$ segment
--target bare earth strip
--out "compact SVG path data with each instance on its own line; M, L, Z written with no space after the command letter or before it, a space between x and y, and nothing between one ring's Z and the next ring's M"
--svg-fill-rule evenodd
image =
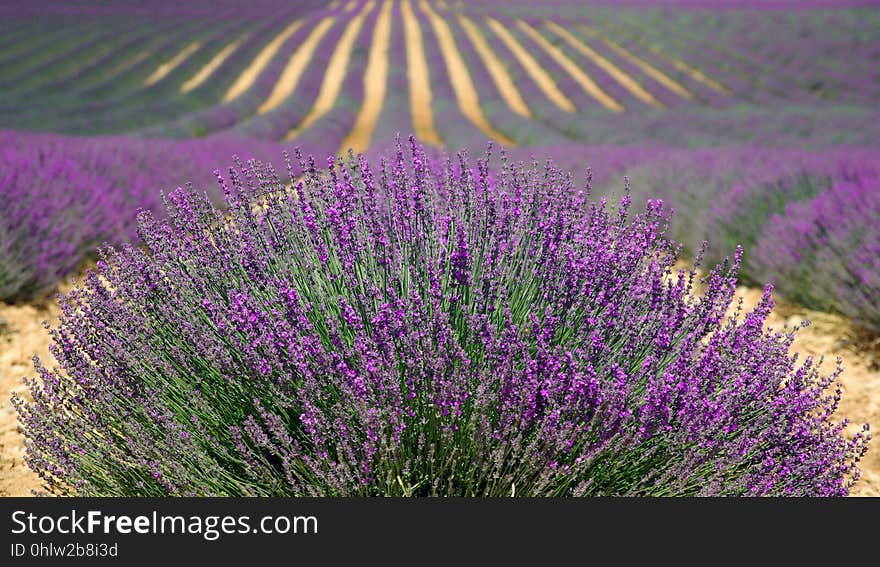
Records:
M735 93L719 82L707 76L700 70L679 59L669 55L654 45L647 42L642 39L637 38L634 40L653 53L658 57L666 61L681 72L689 76L696 81L716 91L726 95L731 95ZM581 25L581 28L588 32L597 33L589 27Z
M421 29L413 11L410 0L402 0L401 11L404 26L407 58L407 73L409 88L410 105L414 134L422 142L438 147L444 145L435 127L431 105L432 97L428 65L424 50Z
M229 44L221 50L206 64L195 74L181 85L180 93L187 93L195 89L205 82L226 60L250 34L245 35Z
M130 58L122 61L110 70L105 76L101 78L102 82L107 83L124 73L135 67L139 63L145 60L154 53L152 49L145 49L138 52L137 54Z
M726 95L733 95L733 91L713 79L710 78L698 69L678 59L673 57L650 45L646 45L647 48L658 56L666 60L676 68L688 75L698 82L702 83L717 91Z
M268 44L263 49L254 59L249 66L238 78L225 94L222 102L230 102L251 88L259 76L283 44L302 24L302 20L296 20L281 32Z
M349 12L353 11L356 7L359 1L360 0L350 0L344 9L345 12Z
M509 31L498 21L487 16L486 21L490 28L499 38L511 52L520 64L549 100L562 110L571 113L575 112L576 108L572 101L561 91L553 79L538 63Z
M369 0L362 10L352 18L340 38L328 64L320 90L316 100L308 114L299 125L289 131L285 138L286 142L294 139L333 107L338 96L345 78L352 51L365 19L375 6L375 0Z
M620 68L573 35L569 31L550 20L544 20L548 28L566 41L569 45L589 59L637 98L642 101L658 108L666 108L666 106Z
M342 142L340 152L345 152L350 148L356 153L366 151L370 144L374 128L382 109L386 93L389 68L388 55L391 33L392 0L384 0L376 24L364 76L364 97L362 105L351 131Z
M36 373L33 366L32 357L36 354L51 368L55 363L48 350L49 336L41 324L42 319L56 324L59 310L56 304L52 303L46 308L39 308L29 305L7 305L0 302L0 316L5 322L5 326L0 327L0 496L30 496L32 490L40 490L42 486L41 480L24 462L25 449L23 437L19 431L17 415L10 401L13 390L24 396L25 389L23 377L33 377Z
M434 12L426 0L421 0L420 6L423 12L429 17L440 47L457 100L461 113L485 134L496 140L500 143L512 148L516 144L511 138L493 128L483 114L479 104L479 97L466 66L455 44L455 40L449 27L444 19Z
M162 80L170 73L187 59L191 55L201 47L201 42L196 41L191 43L179 53L167 62L160 64L157 68L144 82L144 86L150 86L155 84Z
M296 89L303 73L312 59L318 44L334 23L335 17L327 16L316 25L306 39L296 50L275 85L270 95L258 110L258 114L264 114L273 110L282 104Z
M532 118L532 114L507 70L486 40L478 26L465 16L460 14L458 20L482 61L486 67L498 91L509 107L514 113L527 118Z
M585 26L580 26L580 29L592 37L599 40L617 55L627 60L638 67L646 74L665 87L669 90L688 100L694 100L696 97L685 87L661 71L623 47Z
M607 93L556 46L551 43L542 35L526 22L521 19L517 21L517 26L524 32L536 43L558 64L579 84L584 91L610 110L621 113L625 107Z

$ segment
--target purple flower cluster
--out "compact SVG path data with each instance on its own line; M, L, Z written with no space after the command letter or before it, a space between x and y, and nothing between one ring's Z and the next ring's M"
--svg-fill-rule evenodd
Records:
M412 140L409 152L399 148L373 169L363 156L343 162L330 158L326 170L303 158L287 184L269 166L253 161L217 175L228 207L220 212L205 195L181 188L166 195L166 222L145 211L139 218L144 248L106 249L97 270L61 300L61 323L51 331L57 372L37 363L40 377L30 381L32 401L14 398L27 439L27 460L54 493L86 495L609 495L845 495L858 475L857 462L868 446L868 429L848 440L834 415L841 393L832 389L837 373L822 376L812 360L800 362L788 352L793 336L766 332L762 324L773 306L769 289L756 311L728 316L742 254L712 270L698 293L694 273L673 270L679 248L666 237L668 216L661 201L648 201L643 211L634 211L628 192L615 207L573 186L571 177L552 165L459 157L433 160Z

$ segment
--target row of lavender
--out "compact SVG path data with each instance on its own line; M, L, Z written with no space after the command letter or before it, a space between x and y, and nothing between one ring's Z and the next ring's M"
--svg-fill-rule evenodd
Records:
M680 147L698 147L743 144L783 147L832 147L840 145L874 145L880 133L875 126L880 116L875 103L880 92L863 84L835 87L861 102L843 104L834 98L823 98L791 85L777 88L775 93L741 77L774 78L778 72L758 69L729 73L726 58L705 47L713 41L683 40L691 35L691 23L677 12L658 13L648 29L625 30L617 23L623 13L644 27L642 11L591 10L587 19L582 9L572 5L555 10L531 6L518 11L512 8L500 11L484 10L502 24L528 51L566 97L573 101L577 109L573 115L562 111L549 102L540 84L526 73L516 75L516 85L527 101L539 101L530 105L535 121L577 142L595 145L660 145ZM556 38L541 24L545 16L565 24L572 34L640 84L656 86L656 81L635 63L618 57L605 38L681 85L701 104L683 104L668 88L656 87L648 90L669 109L660 112L643 102L625 113L598 112L595 102L551 56L537 47L517 24L518 17L531 24L549 41L554 42L571 59L584 66L601 89L619 98L624 86L585 61L584 57ZM848 69L847 77L870 77L869 83L880 86L880 76L874 77L876 55L862 51L864 57L851 57L838 69ZM515 59L509 48L493 34L485 35L495 54L509 62ZM478 59L470 58L467 65L474 70L478 85L492 85ZM823 44L790 39L790 43L819 53L824 48ZM835 17L827 13L811 24L813 35L819 33L823 19ZM481 90L481 95L501 106L497 96ZM484 12L472 7L474 21L478 21ZM879 14L875 11L867 13L867 21L875 21ZM806 15L792 22L807 25ZM662 34L650 29L665 24ZM461 36L465 35L452 22L452 28ZM518 131L511 128L512 135L519 140ZM597 40L596 29L604 33Z
M279 144L250 139L215 136L196 140L180 141L137 138L129 136L84 138L0 130L0 202L4 203L0 219L0 301L20 301L42 297L94 255L97 246L105 244L137 241L135 218L139 210L161 210L161 194L189 182L217 197L213 173L230 165L231 159L242 151L241 158L277 162L283 151ZM306 152L319 158L334 154L335 146L308 143L300 146ZM616 169L621 170L626 159L616 158ZM610 156L620 153L610 149L602 153Z
M118 22L122 15L75 19L73 24L49 31L45 40L36 39L32 53L21 53L23 46L12 43L0 65L9 82L4 85L4 121L11 127L93 134L134 130L194 112L217 101L273 37L294 20L311 11L309 5L280 4L270 11L275 18L233 18L240 7L208 16L197 17L172 10L149 14L134 27ZM186 96L180 94L180 88L220 50L235 40L241 41L238 47L224 62L222 72L216 73ZM144 83L156 69L196 41L201 47L160 81L150 85ZM278 58L275 67L283 67L284 62ZM129 26L136 31L126 33Z
M531 6L525 13L508 15L503 8L461 12L479 27L492 52L508 69L531 115L528 120L514 113L495 85L483 60L478 56L457 12L442 13L475 85L483 111L496 128L523 146L556 144L560 138L588 144L669 144L680 147L748 143L765 145L827 147L842 144L873 145L878 133L874 127L880 115L874 105L849 105L810 94L808 87L788 85L771 92L729 74L724 54L701 60L705 42L687 42L684 51L668 50L679 58L668 56L666 43L658 52L653 41L635 41L605 16L586 19ZM459 110L432 25L423 12L417 12L423 33L435 99L432 107L441 129L451 122L462 126L440 134L450 147L473 142L474 130ZM858 58L839 49L837 71L847 77L868 77L872 79L859 84L839 84L835 88L855 101L876 101L879 92L870 86L876 82L873 52L860 49ZM624 101L625 113L609 112L519 25L520 18L586 72L600 88L618 101ZM581 42L644 88L667 110L659 111L654 105L635 99L623 84L545 25L545 16L562 24L575 40ZM573 103L574 113L563 111L547 97L546 86L521 67L517 55L486 23L486 15L498 22L533 58L562 95ZM797 32L799 25L810 28L811 40L803 43L787 37L786 42L820 53L826 46L811 39L822 31L822 21L837 14L826 14L817 19L797 18L786 25ZM668 25L664 37L678 38L693 25L688 21L677 21L664 13L659 19ZM632 61L633 57L679 85L692 99L684 98ZM683 73L681 64L694 58L710 77L720 76L723 83L708 79L697 67ZM749 68L746 72L756 77L773 78L779 71L765 66L760 69ZM847 28L841 31L842 38L861 37L871 25L862 23L858 34ZM866 20L871 21L878 15L870 12ZM852 23L852 13L841 16ZM630 14L638 21L640 12ZM763 22L768 18L751 15ZM619 55L621 47L629 56ZM605 33L597 36L594 27ZM827 76L824 66L818 73Z

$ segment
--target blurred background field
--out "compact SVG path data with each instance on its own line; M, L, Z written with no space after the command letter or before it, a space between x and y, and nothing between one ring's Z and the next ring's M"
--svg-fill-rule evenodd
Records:
M161 210L162 193L189 182L219 198L213 172L227 167L235 157L273 162L283 171L282 152L297 148L319 161L349 148L377 156L392 146L395 134L411 134L436 150L482 152L489 140L520 160L551 158L582 180L589 165L596 194L621 195L626 174L636 199L661 198L674 207L673 235L692 256L708 240L707 261L719 262L740 243L745 249L741 294L756 303L754 290L771 281L782 304L772 322L792 326L807 317L815 321L795 345L805 354L845 357L843 413L857 422L880 422L880 51L880 10L869 2L769 0L629 0L624 2L384 0L209 2L0 0L0 494L26 494L39 483L22 463L23 447L8 396L31 371L31 355L45 356L48 338L39 321L57 316L53 295L92 262L100 244L138 243L135 219L138 209ZM856 494L880 495L880 461L875 450L868 455Z

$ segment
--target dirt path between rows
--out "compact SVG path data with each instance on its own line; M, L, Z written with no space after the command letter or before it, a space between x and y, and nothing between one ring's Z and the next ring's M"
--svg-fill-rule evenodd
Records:
M492 49L479 27L471 20L462 14L457 14L458 22L468 37L474 49L486 67L499 93L513 112L531 120L533 116L528 106L523 99L514 81L503 62Z
M223 100L224 104L233 100L247 91L253 86L264 69L268 66L272 59L282 46L286 40L290 38L303 24L302 19L297 19L275 37L266 45L241 74L225 94Z
M487 136L497 141L508 148L516 146L515 142L503 133L497 130L491 125L481 109L478 92L467 67L458 48L448 22L434 11L426 0L420 0L420 9L427 17L433 29L435 37L447 70L450 83L455 94L460 112L476 127Z
M332 27L335 21L335 16L326 16L311 31L309 35L297 48L289 60L268 97L257 110L257 114L262 115L277 109L295 92L304 73L314 56L315 51L326 34Z
M525 72L535 83L548 99L560 109L569 113L573 113L577 110L574 104L560 89L556 82L548 73L505 26L499 21L487 16L486 22L488 26L507 48Z
M343 153L350 149L357 153L365 152L370 146L374 129L382 110L386 96L387 84L389 69L389 51L391 35L392 13L393 3L389 0L385 0L382 5L373 32L372 41L363 77L364 93L362 104L351 130L343 141L337 153Z
M209 62L205 64L185 82L180 86L180 92L185 94L195 89L205 82L236 50L250 35L249 31L237 39L228 44L221 50L215 54Z
M414 14L410 0L402 0L401 5L401 15L404 26L407 62L407 74L409 87L411 120L415 136L421 141L440 148L444 144L435 128L432 106L431 107L432 95L430 80L430 73L424 49L421 29L418 20Z
M348 71L350 59L364 23L376 4L376 0L369 0L358 13L349 20L328 61L319 92L309 112L302 121L287 133L284 140L286 142L293 140L320 118L334 107L340 93Z
M841 377L844 392L839 414L852 420L851 433L855 433L865 421L880 427L880 338L871 337L841 317L812 311L780 302L768 320L768 325L777 329L784 324L794 326L808 318L813 324L799 332L794 349L803 355L825 356L824 368L832 370L838 355L843 358L845 369ZM53 325L57 321L58 307L51 303L42 308L29 305L11 306L0 303L0 496L26 496L40 488L40 480L24 463L24 446L14 410L9 400L12 390L24 391L22 378L33 374L32 356L36 353L45 361L52 360L48 352L48 336L41 324L42 319ZM855 496L880 496L880 452L875 441L861 464L862 478L853 490ZM747 308L757 304L761 296L761 290L738 288Z

